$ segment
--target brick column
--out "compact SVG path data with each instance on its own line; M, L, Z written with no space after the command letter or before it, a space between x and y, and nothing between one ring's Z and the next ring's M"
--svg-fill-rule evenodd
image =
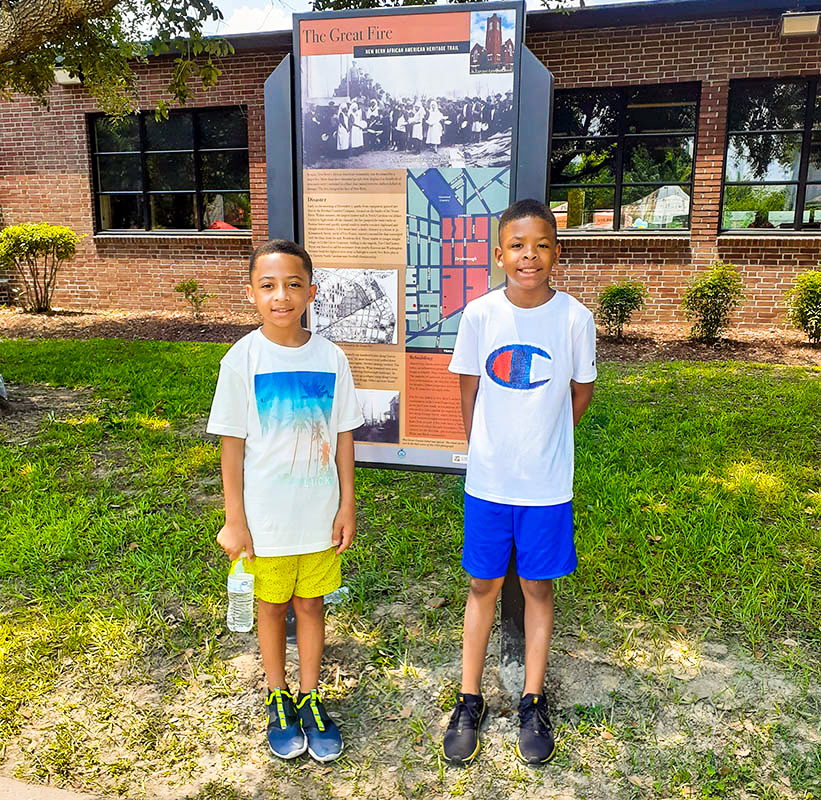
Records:
M720 79L711 78L702 83L701 103L697 134L694 187L691 211L691 241L693 264L698 267L705 266L718 257L716 238L720 225L721 188L724 166L724 154L729 84L726 78Z

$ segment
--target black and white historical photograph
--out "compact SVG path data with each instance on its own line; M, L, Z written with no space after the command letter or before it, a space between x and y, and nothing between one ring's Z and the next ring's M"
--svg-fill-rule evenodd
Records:
M397 318L398 270L388 270L339 268L316 268L313 274L315 282L318 286L316 297L310 308L310 320L311 330L333 341L378 344L397 344Z
M356 393L365 421L363 425L354 432L355 441L399 444L399 406L400 394L398 390L362 389L356 389Z
M301 58L303 133L303 168L356 168L483 167L506 166L510 161L513 112L513 73L499 69L472 71L469 54L421 55L411 59L414 68L409 70L409 59L388 57L354 58L351 54L311 56Z

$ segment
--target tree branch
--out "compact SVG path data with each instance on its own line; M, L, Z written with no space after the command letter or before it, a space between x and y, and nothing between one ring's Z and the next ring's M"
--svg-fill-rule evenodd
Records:
M18 60L22 57L33 52L46 42L53 42L62 33L80 22L105 16L117 5L118 0L17 0L12 5L4 3L0 11L0 64Z

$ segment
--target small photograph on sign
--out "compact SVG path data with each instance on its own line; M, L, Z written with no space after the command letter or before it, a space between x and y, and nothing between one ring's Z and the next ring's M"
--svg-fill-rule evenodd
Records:
M399 440L399 402L400 394L399 390L356 389L356 393L365 421L363 425L354 431L354 440L362 442L368 442L398 444Z
M486 73L513 72L515 48L515 27L516 19L514 10L501 10L497 11L471 12L470 70L472 74Z
M374 344L397 344L397 322L398 270L316 268L313 273L315 282L318 286L316 298L310 307L311 330L335 342L350 342Z

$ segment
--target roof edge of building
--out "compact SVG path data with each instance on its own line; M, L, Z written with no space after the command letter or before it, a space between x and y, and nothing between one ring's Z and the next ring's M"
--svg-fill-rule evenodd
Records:
M527 12L526 33L618 27L629 27L745 15L779 16L788 11L812 11L821 10L821 0L655 0L650 2L617 3L610 5L587 7L571 11L542 10Z
M821 0L649 0L645 2L619 3L561 11L544 9L528 12L526 18L526 34L568 30L629 27L753 14L779 16L788 11L821 11ZM211 38L224 38L238 51L266 49L292 49L292 30L288 30L226 35Z

